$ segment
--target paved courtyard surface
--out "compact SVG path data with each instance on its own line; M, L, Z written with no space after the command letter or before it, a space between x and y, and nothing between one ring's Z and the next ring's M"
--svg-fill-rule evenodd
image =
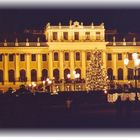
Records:
M106 103L95 103L91 104L85 103L81 104L72 104L68 107L65 103L61 104L55 104L49 105L44 102L38 102L41 104L29 103L23 101L25 100L21 100L24 102L19 101L21 102L17 104L4 104L0 106L0 128L129 128L140 128L140 106L136 104L130 104L129 107L125 104L127 103L122 104L119 108L116 104L110 103L104 102Z

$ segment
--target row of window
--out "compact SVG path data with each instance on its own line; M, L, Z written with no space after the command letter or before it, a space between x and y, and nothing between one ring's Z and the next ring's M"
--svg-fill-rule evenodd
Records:
M54 32L52 33L53 37L53 40L58 40L58 32ZM74 32L74 40L79 40L79 32ZM90 40L90 32L85 32L85 40ZM63 38L64 40L68 40L68 32L63 32ZM96 32L96 40L100 40L100 32Z
M128 72L126 73L128 73L127 80L134 80L135 79L134 74L134 70L130 68L128 68ZM119 80L123 80L123 69L121 68L120 67L117 71L117 75L118 75L117 79ZM110 67L109 69L107 69L108 78L111 80L114 80L115 78L113 75L113 71ZM138 76L136 78L140 80L140 67L138 70Z
M20 61L25 61L25 54L21 54L19 55L20 57ZM9 61L14 61L14 54L9 54ZM42 54L42 61L47 61L47 54ZM36 61L36 54L32 54L31 57L31 59L32 61ZM3 61L3 56L4 55L0 54L0 61Z
M64 59L65 61L69 61L70 59L69 53L67 52L65 52L64 55ZM81 59L80 56L80 52L76 52L75 55L75 60L79 61ZM52 60L57 61L59 60L59 57L58 52L55 52L54 55L54 59ZM14 61L14 54L9 54L9 61ZM20 61L25 61L25 54L20 54ZM47 61L47 54L42 54L42 61ZM34 61L36 61L36 54L32 54L31 56L31 60ZM87 52L87 60L90 60L90 52ZM0 54L0 61L3 61L3 56L4 55Z
M22 82L26 82L27 80L26 72L23 68L21 71L20 69L20 74L19 81ZM8 73L8 78L9 82L15 82L15 71L13 70L9 70ZM33 69L31 71L31 79L32 83L33 81L37 81L37 70ZM60 73L58 69L54 69L53 72L53 77L56 79L54 80L59 80L60 78ZM43 81L44 79L45 81L48 76L48 71L47 69L43 69L42 71L42 75L41 80ZM65 69L64 72L64 79L68 79L67 75L70 74L70 70L69 69ZM3 74L3 70L0 70L0 82L3 82L4 81L3 77L4 79ZM79 69L74 70L77 72L75 73L79 73L81 77L81 70Z
M70 60L69 53L70 52L65 52L64 55L64 59L65 61L69 61ZM75 60L79 61L81 59L80 56L80 52L76 52L75 55ZM58 52L54 52L54 56L53 57L54 59L52 60L57 61L59 60ZM14 54L9 54L9 61L14 61ZM25 54L20 54L20 61L25 61ZM47 54L42 54L42 61L47 61ZM87 52L86 55L86 60L90 60L91 53L89 52ZM113 54L109 53L107 55L107 60L110 60L108 61L112 60L112 55ZM34 61L36 61L36 54L32 54L31 56L31 60ZM122 60L123 58L122 59L122 55L123 54L119 53L118 53L117 57L118 55L118 60ZM129 53L128 55L128 59L131 60L132 60L132 53ZM0 54L0 61L3 61L3 56L4 55Z
M109 53L107 55L107 60L110 60L108 61L112 60L112 55L113 54ZM123 58L122 59L122 55L123 54L119 53L117 55L118 60L122 60ZM132 60L132 53L128 53L127 56L128 54L128 59L131 60Z

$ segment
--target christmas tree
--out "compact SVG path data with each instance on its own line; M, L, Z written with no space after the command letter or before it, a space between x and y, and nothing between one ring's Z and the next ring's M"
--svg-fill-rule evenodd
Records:
M102 52L103 51L97 50L95 49L92 53L91 51L90 61L88 67L87 65L86 76L86 86L88 91L91 90L103 90L107 89L108 85L107 74L105 70L105 68L103 68Z

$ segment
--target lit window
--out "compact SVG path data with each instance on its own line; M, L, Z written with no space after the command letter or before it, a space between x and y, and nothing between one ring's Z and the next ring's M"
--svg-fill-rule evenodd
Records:
M69 53L67 52L65 52L65 61L69 61Z
M113 54L109 53L107 55L107 60L112 60L112 55Z
M53 32L53 40L57 40L57 32Z
M78 52L76 52L76 60L79 61L80 59L80 53Z
M2 61L2 54L0 54L0 61Z
M75 40L79 40L79 32L75 32L74 34L74 38Z
M90 60L91 53L89 52L87 52L87 54L86 59L89 60Z
M120 52L118 55L118 60L122 60L122 54Z
M63 32L63 34L64 40L68 40L68 32Z
M46 54L42 54L42 61L47 61L47 55Z
M9 54L9 61L13 61L14 59L14 54Z
M96 32L96 40L100 40L100 32Z
M85 32L85 38L86 40L90 40L90 32Z
M54 61L58 61L58 53L56 51L54 54Z
M25 61L25 54L20 54L20 61Z
M32 54L32 61L36 61L36 55L34 54Z
M128 53L128 59L131 60L132 60L132 53Z

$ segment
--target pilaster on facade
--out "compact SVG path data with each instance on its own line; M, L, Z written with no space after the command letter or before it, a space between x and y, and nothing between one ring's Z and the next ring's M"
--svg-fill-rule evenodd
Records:
M115 53L111 54L113 55L113 59L112 63L113 69L113 77L114 75L116 80L117 78L117 54Z
M8 54L4 54L4 84L7 84L8 82Z
M81 74L81 78L84 79L86 78L86 52L84 51L82 51L82 56L81 54L82 58L82 67Z
M70 51L70 61L71 59L70 64L70 68L71 78L74 79L73 71L75 70L74 67L75 66L74 63L74 51Z
M15 74L15 81L18 82L19 80L20 75L19 74L19 54L15 54L15 71L16 69Z
M49 68L48 66L49 74L49 78L52 79L53 79L53 52L51 50L49 53Z
M26 61L27 59L26 63L27 75L27 82L31 82L31 73L30 64L31 58L31 54L26 54Z
M42 65L41 60L41 54L37 54L37 81L40 82L41 80L41 70L42 66L41 63Z

